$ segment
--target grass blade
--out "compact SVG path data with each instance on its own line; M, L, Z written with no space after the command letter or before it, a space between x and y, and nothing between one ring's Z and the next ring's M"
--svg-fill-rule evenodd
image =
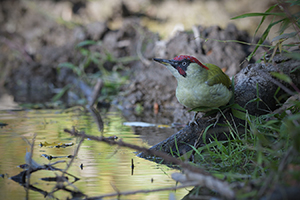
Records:
M264 21L266 17L267 16L263 16L257 28L256 29L253 37L255 37L259 29ZM266 11L265 13L270 13L270 11L271 11L278 5L276 4L272 6L267 10Z
M260 45L264 42L267 37L269 33L271 28L275 25L283 21L285 19L280 19L282 20L279 20L270 24L269 25L258 42L255 49L254 50L247 58L247 61L250 61L253 56L257 50Z
M283 13L274 13L266 12L264 13L250 13L244 14L231 18L232 20L237 19L245 18L249 17L253 17L262 16L262 17L267 16L287 16Z

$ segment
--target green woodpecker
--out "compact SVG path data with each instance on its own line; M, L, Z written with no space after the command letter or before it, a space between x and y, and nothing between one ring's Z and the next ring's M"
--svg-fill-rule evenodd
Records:
M228 103L232 96L232 93L229 89L231 82L228 76L216 65L207 63L203 64L198 60L194 57L186 55L180 55L171 60L161 59L154 58L154 61L158 62L166 66L177 79L177 83L176 96L179 102L186 107L194 111L206 112L215 109ZM195 115L192 122L195 122Z

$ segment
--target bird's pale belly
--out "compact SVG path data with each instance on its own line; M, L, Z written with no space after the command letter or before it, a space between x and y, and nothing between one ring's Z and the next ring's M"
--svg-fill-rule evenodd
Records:
M181 87L179 90L177 86L176 92L176 96L179 102L186 107L189 108L193 109L199 107L204 107L210 110L209 108L215 108L219 107L228 103L232 95L232 94L231 90L230 92L227 87L221 84L210 86L203 84L204 85L192 88L185 88Z

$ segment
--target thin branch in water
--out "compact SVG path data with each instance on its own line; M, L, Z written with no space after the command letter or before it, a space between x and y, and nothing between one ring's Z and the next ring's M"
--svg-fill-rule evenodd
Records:
M110 183L110 184L112 187L116 192L117 195L118 193L117 197L118 196L122 195L119 193L121 193L119 189L111 182Z
M103 136L103 134L104 124L100 113L99 112L95 107L91 106L86 106L87 110L90 112L96 123L98 127L98 129L101 133L101 136Z
M119 192L107 194L99 196L87 198L84 200L99 200L104 198L105 197L119 196L124 195L124 196L128 195L132 195L140 193L146 193L157 192L164 191L175 190L183 188L195 186L194 183L189 183L187 184L183 184L179 186L169 187L155 189L149 190L139 190L123 192Z
M32 141L30 145L30 152L26 152L25 160L26 162L29 166L29 168L26 173L27 180L26 183L26 198L29 199L29 191L30 183L30 179L31 173L29 172L37 166L34 166L32 165L36 163L32 160L34 145L34 144L36 136L36 133L35 133L32 139ZM28 139L27 141L29 142Z
M79 193L83 195L83 193L79 191L79 189L72 183L66 178L65 174L66 174L73 177L75 180L74 182L80 179L67 172L70 167L73 163L78 154L79 150L81 145L85 138L81 137L76 149L75 150L73 155L71 159L67 165L67 166L64 170L56 169L62 172L61 176L58 176L57 174L57 179L59 179L62 181L57 181L57 185L56 186L49 194L53 194L57 191L61 189L65 190L67 186L71 186ZM62 184L65 182L68 184L66 185ZM73 129L74 130L75 130L74 126Z
M116 145L129 148L134 149L138 151L143 152L148 155L151 155L159 157L169 162L170 163L179 165L182 169L186 171L193 176L197 177L200 179L191 178L191 176L186 175L186 181L192 182L194 186L199 185L205 186L218 192L222 195L228 197L234 197L235 195L228 185L228 183L214 177L209 173L202 169L191 165L167 154L163 152L154 150L123 142L122 140L116 141L110 139L102 136L98 137L90 135L85 134L84 132L80 132L80 133L73 128L73 130L64 129L64 131L76 137L88 138L91 140L104 142L111 145ZM115 193L113 196L120 195Z
M103 87L103 81L99 78L98 78L93 90L92 94L92 98L91 98L89 103L88 101L88 104L91 108L94 105L97 99L100 94Z
M83 132L79 132L74 129L70 130L68 129L64 129L64 131L74 136L79 137L88 138L95 141L104 142L111 145L117 145L119 146L131 148L149 155L153 155L161 158L171 163L176 164L180 166L188 169L195 172L202 173L206 175L211 176L210 173L209 173L202 169L183 162L182 161L163 152L146 148L131 144L123 142L122 140L115 141L105 137L99 137L91 135L88 135Z
M98 127L98 129L101 133L101 135L103 134L103 130L104 126L103 124L104 124L101 116L99 112L95 107L94 109L94 105L99 95L100 94L104 84L103 85L103 81L99 78L97 80L96 86L95 84L92 94L92 97L90 98L88 98L88 105L86 105L86 109L91 113Z
M84 140L84 137L81 137L76 149L75 150L73 156L67 165L67 166L63 172L62 175L63 177L67 171L70 167L74 161L76 157L77 156L81 145ZM73 128L73 132L75 130L74 126Z

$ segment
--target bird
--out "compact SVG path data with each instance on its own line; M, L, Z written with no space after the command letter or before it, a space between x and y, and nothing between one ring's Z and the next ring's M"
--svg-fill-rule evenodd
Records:
M186 55L180 55L170 60L166 59L153 58L153 60L165 66L170 70L173 75L177 80L176 96L178 101L184 106L191 109L190 111L196 111L196 112L191 122L197 123L195 119L199 111L205 113L207 112L216 109L227 104L230 100L233 94L230 89L231 83L230 78L217 66L213 64L209 63L202 63L196 58L192 56Z

